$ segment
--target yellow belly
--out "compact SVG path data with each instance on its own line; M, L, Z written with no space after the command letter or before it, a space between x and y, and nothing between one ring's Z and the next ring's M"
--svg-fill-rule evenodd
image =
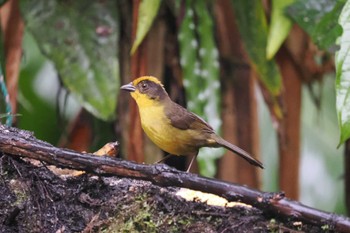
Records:
M195 136L195 132L192 130L183 130L175 128L170 124L170 120L165 117L163 106L159 105L154 106L150 106L139 109L140 113L142 127L147 135L158 147L167 152L174 155L192 155L198 152L198 147L192 143L191 144L191 139Z

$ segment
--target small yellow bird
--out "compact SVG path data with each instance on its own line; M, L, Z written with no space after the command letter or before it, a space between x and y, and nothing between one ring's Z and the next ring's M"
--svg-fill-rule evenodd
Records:
M187 171L189 171L193 162L196 158L201 147L223 147L239 155L253 165L263 168L262 163L250 156L247 152L228 142L216 134L211 126L198 116L179 105L171 100L160 81L156 78L151 76L143 76L128 84L122 86L121 89L130 92L132 97L136 102L138 106L140 114L142 128L150 139L161 149L170 154L164 158L167 158L172 155L180 155L193 156Z

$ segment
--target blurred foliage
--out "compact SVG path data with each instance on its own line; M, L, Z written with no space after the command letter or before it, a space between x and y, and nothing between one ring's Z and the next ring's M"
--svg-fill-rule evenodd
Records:
M268 31L268 27L264 10L261 1L231 0L232 4L234 8L236 19L242 40L243 43L248 54L253 67L259 75L259 78L264 86L269 92L273 100L272 107L275 116L282 119L282 110L276 98L280 95L282 88L282 84L280 72L278 67L274 60L267 60L266 50Z
M48 101L49 97L48 96L42 97L43 93L42 92L44 88L50 92L53 96L56 96L55 88L52 87L52 82L56 82L57 87L57 75L43 72L44 64L49 65L48 61L42 55L33 38L29 33L25 33L23 42L24 54L20 74L18 100L19 101L18 112L22 115L17 118L18 120L17 127L35 132L35 136L40 139L56 144L57 143L62 132L61 127L57 126L58 118L55 106L52 102ZM46 81L45 83L45 87L42 86L43 82L37 82L43 74Z
M7 2L7 0L0 0L0 6L1 6Z
M262 82L272 95L279 95L281 91L282 85L279 69L274 61L268 61L266 58L267 35L268 31L268 27L265 14L261 1L232 0L238 25L242 39L253 66L259 75Z
M179 31L178 37L180 48L180 61L183 73L184 84L186 92L187 104L188 109L202 117L219 133L221 125L220 110L220 90L218 50L215 41L213 19L208 9L207 1L186 0L184 16ZM198 158L200 173L207 176L213 177L216 173L216 166L215 162L217 158L223 154L223 150L217 150L202 148Z
M19 85L19 108L18 127L34 131L37 137L55 144L58 142L63 130L57 111L57 92L60 85L57 72L64 85L87 110L104 120L113 119L120 84L119 67L119 41L120 17L116 1L69 1L49 0L31 1L21 0L21 7L27 30L23 44L24 52ZM331 52L335 49L335 40L341 33L341 28L336 22L345 0L294 0L283 1L273 0L273 8L270 25L268 25L261 1L231 0L243 42L253 67L259 75L260 81L273 97L279 96L282 89L281 75L274 60L269 60L278 49L289 32L290 22L285 16L286 5L288 16L308 33L320 49L326 49ZM180 19L178 36L180 59L188 108L204 118L218 131L221 125L220 110L219 56L215 40L215 36L212 1L176 1L175 19ZM336 153L334 139L338 133L334 125L334 108L332 82L326 82L325 100L321 115L304 96L303 116L303 139L302 192L302 201L329 210L336 208L341 213L342 189L338 178L342 172L339 168L342 162L340 158L333 158ZM348 72L348 29L344 33L339 42L340 50L336 57L337 75L337 112L342 132L341 143L350 136L350 113L348 97L350 83ZM260 115L262 155L266 168L264 172L264 190L269 191L277 190L278 166L276 135L266 108L265 113ZM165 5L159 0L141 0L137 30L132 52L136 49L148 32L160 8ZM215 173L214 160L221 152L200 150L208 162L199 157L201 173L211 177ZM97 120L93 124L97 131L103 131L102 137L98 136L93 143L102 143L113 137L111 125ZM349 28L349 6L347 2L340 19L340 23L343 28ZM312 116L324 115L325 126L318 126ZM81 107L76 105L70 114L61 116L63 121L72 117ZM267 107L262 101L257 105L261 108ZM315 172L310 170L310 166L316 167ZM331 191L333 200L329 199ZM325 207L327 201L331 206ZM50 61L41 55L44 54ZM303 96L308 92L304 90Z
M11 126L12 124L13 117L11 111L12 113L11 105L9 101L9 98L7 88L4 79L4 75L3 70L1 64L0 67L0 94L1 92L0 99L0 123L4 122L3 118L4 120L5 118L6 125Z
M334 211L337 213L345 214L344 193L343 165L344 161L343 155L343 148L336 149L338 131L337 128L336 114L334 110L335 95L334 82L334 75L327 75L322 83L317 82L312 84L313 88L321 92L322 98L320 109L315 105L308 88L304 86L302 93L301 145L300 190L300 201L308 205L327 211ZM262 190L271 192L276 191L281 191L278 187L278 177L279 175L277 141L276 132L271 122L268 110L264 104L262 96L258 96L259 117L261 148L264 160L263 185Z
M295 1L296 0L272 0L272 8L271 19L269 28L269 32L267 41L266 54L267 59L269 60L273 58L288 35L292 26L292 22L284 13L286 7Z
M337 98L336 103L338 119L339 126L341 134L339 144L343 143L350 138L350 58L349 54L350 48L350 43L349 39L350 33L350 2L348 1L344 7L339 19L339 22L343 29L343 34L340 38L339 42L340 48L336 55L336 88Z
M319 46L320 49L326 49L335 52L336 49L335 44L336 39L341 35L342 30L338 23L338 18L346 0L298 0L287 9L288 15L302 28L310 35L315 44Z
M12 125L13 118L12 113L12 109L10 101L9 103L9 98L7 89L6 84L4 80L6 79L5 74L5 52L3 40L3 34L1 29L0 31L0 123L5 122L7 126L8 125Z
M339 133L337 127L337 115L335 111L335 103L334 74L330 74L325 76L322 83L316 82L312 84L314 89L319 89L323 97L319 109L315 105L306 86L303 89L302 123L301 127L302 143L302 148L300 186L300 201L324 210L333 210L339 213L345 214L344 195L344 181L343 176L345 172L341 169L344 165L343 147L337 149L336 146L338 139L336 136Z
M52 0L30 1L23 0L21 3L21 9L27 28L34 36L43 54L53 61L56 69L65 86L87 110L94 114L95 116L105 120L110 120L114 118L117 97L119 90L119 75L118 52L119 28L119 18L116 4L112 1L96 1L88 2L78 1L64 1Z
M137 22L136 37L131 49L131 54L133 54L141 43L144 38L148 32L158 12L159 7L161 2L160 0L142 0L140 4Z

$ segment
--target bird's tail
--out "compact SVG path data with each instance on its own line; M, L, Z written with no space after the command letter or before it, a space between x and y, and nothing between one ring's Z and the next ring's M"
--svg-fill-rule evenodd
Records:
M215 139L216 142L220 145L233 152L237 154L247 161L251 164L259 167L263 169L264 168L262 163L259 161L255 159L248 153L242 149L228 142L222 138L218 136L216 136Z

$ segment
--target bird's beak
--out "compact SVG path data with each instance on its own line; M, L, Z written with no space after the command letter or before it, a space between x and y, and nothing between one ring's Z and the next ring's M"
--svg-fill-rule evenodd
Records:
M134 85L133 85L131 81L130 83L125 85L121 86L121 89L124 90L131 92L134 92L136 89Z

